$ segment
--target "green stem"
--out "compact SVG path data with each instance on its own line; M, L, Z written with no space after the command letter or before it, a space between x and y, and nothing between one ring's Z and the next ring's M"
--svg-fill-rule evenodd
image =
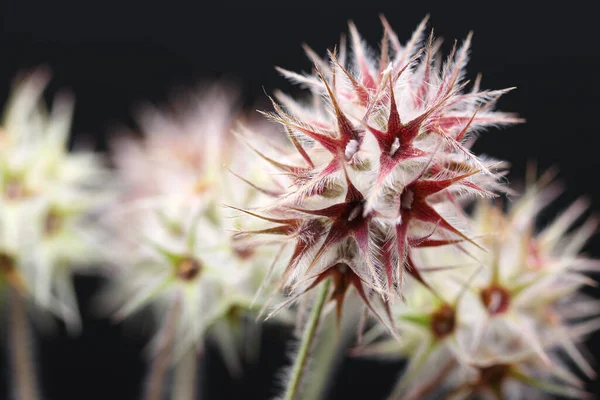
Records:
M177 298L167 313L165 321L161 331L159 346L157 354L153 357L151 365L150 374L145 396L145 400L159 400L163 398L164 384L165 378L168 371L173 347L176 329L181 307L180 301Z
M12 381L15 398L23 400L35 400L39 399L39 395L35 379L35 371L32 359L29 326L25 300L19 291L8 284L8 292L10 299L9 309L10 317L9 336L11 351L11 368L13 373L13 377Z
M294 400L298 393L308 358L319 322L322 311L326 302L330 286L330 280L328 279L321 284L321 290L313 306L311 313L310 318L304 331L299 350L296 356L290 378L287 385L283 400Z

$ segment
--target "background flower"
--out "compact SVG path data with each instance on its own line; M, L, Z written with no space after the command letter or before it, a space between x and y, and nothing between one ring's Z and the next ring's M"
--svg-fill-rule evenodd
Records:
M538 216L560 191L556 184L548 184L551 177L548 172L505 211L497 204L481 201L477 205L470 223L485 247L485 252L467 242L458 247L448 246L415 250L414 258L418 265L427 266L436 263L426 281L432 289L417 284L406 290L407 303L398 303L394 309L403 343L399 344L387 341L370 345L356 353L391 357L395 355L408 359L407 369L403 372L396 388L396 394L416 398L436 395L445 388L453 395L467 397L486 393L505 398L527 398L535 388L552 394L579 398L584 395L583 382L576 375L582 373L594 378L595 372L581 351L581 343L585 336L600 327L598 302L584 295L583 286L596 284L584 272L597 271L598 262L578 253L597 228L597 221L591 218L577 229L569 229L587 208L580 200L540 230ZM578 372L569 367L569 363L576 365Z
M146 135L144 139L118 138L114 144L116 154L115 159L125 191L106 218L116 235L107 248L115 267L112 289L107 292L105 301L117 308L117 318L121 319L152 305L159 325L167 324L173 309L177 309L174 325L174 362L178 362L185 353L202 349L207 335L218 344L231 372L241 374L240 344L256 335L257 325L250 323L266 299L255 294L271 262L273 251L245 247L231 238L232 233L239 225L225 205L251 206L261 201L262 194L231 171L243 170L252 174L253 165L230 133L231 127L240 116L236 106L236 96L230 87L213 85L178 100L172 113L147 107L142 114L140 124ZM156 335L154 351L159 350L161 335Z
M32 300L61 317L70 329L80 329L78 308L71 280L72 268L85 266L98 259L97 249L93 246L98 233L91 219L106 204L112 193L109 182L110 174L103 164L100 156L90 151L70 152L68 146L73 104L72 99L65 94L57 98L51 110L47 110L41 95L50 77L47 71L38 69L16 81L11 98L6 108L1 131L0 149L2 224L2 243L4 255L13 259L16 267L22 276L18 280L8 273L8 281L19 286Z

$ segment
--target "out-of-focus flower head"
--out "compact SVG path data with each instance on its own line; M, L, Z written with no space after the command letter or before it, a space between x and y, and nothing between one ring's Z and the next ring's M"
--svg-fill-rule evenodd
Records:
M116 233L114 262L118 268L114 278L114 290L106 293L117 302L119 317L124 318L152 304L160 321L167 321L166 313L177 303L178 315L175 325L175 360L191 348L201 348L206 337L214 339L221 348L231 372L239 372L239 340L245 319L261 308L261 298L254 298L273 257L273 252L267 248L253 249L231 238L232 232L240 228L243 220L233 218L231 209L224 206L255 207L266 196L235 174L243 173L255 179L260 177L246 151L233 137L229 129L242 118L236 106L238 99L235 92L229 87L216 84L198 91L196 95L185 95L173 104L171 113L147 107L141 115L140 124L145 135L143 140L119 138L114 143L115 159L124 187L123 197L108 217ZM249 219L250 228L256 221Z
M344 293L349 286L354 286L360 295L367 298L375 291L390 299L400 294L406 272L418 277L419 271L411 264L410 249L421 246L442 245L458 240L470 241L459 204L461 200L475 196L489 197L501 189L499 179L503 174L504 164L488 158L476 156L469 150L478 132L490 126L500 126L520 122L514 115L492 110L496 100L509 90L481 90L478 78L468 91L464 76L471 36L460 46L455 46L444 62L438 53L440 43L431 36L423 43L426 20L422 22L408 42L402 45L386 20L382 18L384 29L380 53L376 58L363 42L354 25L350 22L351 55L347 54L345 40L324 60L318 58L312 49L304 47L314 64L314 73L305 75L279 69L284 76L310 90L312 98L305 103L278 92L275 96L279 102L273 101L274 112L266 115L283 126L292 145L288 149L272 148L257 152L277 175L281 188L273 202L260 213L254 214L279 225L261 233L281 235L283 241L295 243L293 254L281 281L299 296L327 276L334 277L334 293ZM259 141L243 131L241 136L252 148Z
M391 304L392 318L400 336L400 340L389 336L386 328L377 324L367 331L358 346L351 352L355 355L385 359L406 359L408 362L394 391L394 396L404 393L413 386L415 381L427 381L440 372L449 361L454 361L459 354L464 353L463 345L471 336L470 329L477 324L463 299L469 288L469 282L463 283L448 279L443 272L456 267L451 265L437 266L420 266L420 270L427 278L427 283L415 281L407 281L404 293L405 302ZM460 265L461 268L468 268L468 265Z
M485 252L468 242L457 245L413 250L414 261L423 272L428 264L445 267L429 276L430 290L423 286L410 286L406 292L406 304L396 304L392 307L402 337L409 338L400 349L383 340L369 345L357 353L406 357L412 377L418 372L420 378L411 380L403 376L398 393L417 395L429 382L438 381L437 386L456 391L456 395L470 396L480 392L503 393L510 398L528 398L523 385L560 395L579 397L583 395L583 382L569 370L567 361L591 378L596 374L578 347L586 335L600 328L600 306L597 300L588 299L581 291L583 286L596 283L583 273L598 270L598 262L579 253L599 224L593 217L576 229L570 229L587 208L586 202L580 199L545 227L538 229L538 214L561 192L557 184L549 184L551 175L547 174L530 187L505 213L501 206L484 201L478 203L471 221L472 230L480 235ZM442 354L428 341L419 340L428 329L434 344L441 343L438 333L440 327L451 327L452 335L444 335L443 339L449 350ZM439 299L447 299L450 288L457 285L468 288L457 298L461 298L457 308L449 308ZM444 324L434 323L440 315L451 316ZM450 373L457 364L462 374ZM421 336L412 337L416 328ZM450 365L442 376L443 365ZM432 309L431 300L438 306ZM427 369L425 365L438 365Z
M93 245L97 232L88 219L105 204L110 195L108 173L99 156L91 151L68 151L68 141L73 109L73 99L65 93L57 96L50 111L46 108L42 95L51 75L43 69L38 69L15 82L12 94L6 106L0 130L0 199L2 236L0 240L4 256L11 259L21 275L19 279L7 275L8 281L19 286L42 305L61 316L70 328L77 329L79 324L78 311L71 280L71 267L87 265L97 255Z
M496 337L494 341L487 341L480 349L479 354L475 357L470 356L464 357L458 363L451 359L444 371L447 375L444 380L437 382L439 390L436 394L442 393L449 399L479 398L488 399L520 399L543 398L548 395L570 398L585 399L593 397L585 391L581 380L569 370L569 366L560 356L556 349L560 347L559 338L555 338L557 342L546 342L545 347L553 363L550 368L539 356L534 349L528 348L526 342L521 337L514 335ZM413 396L420 391L416 390L410 398L428 398ZM518 348L519 352L514 351Z
M539 213L561 192L558 184L548 184L549 173L535 184L530 186L521 199L515 203L505 215L499 207L481 202L476 210L474 228L483 235L488 252L480 257L488 268L483 269L473 283L471 292L478 300L471 303L478 305L481 324L472 343L472 348L476 351L478 345L488 337L511 334L521 336L528 347L536 351L543 361L551 363L546 353L547 343L560 344L561 349L588 376L594 376L594 371L575 346L581 335L583 326L587 326L586 330L597 327L600 320L596 319L584 322L591 317L597 317L600 312L597 302L586 299L581 291L582 287L596 283L583 273L598 269L598 261L590 259L580 253L587 241L598 227L598 218L591 218L578 228L570 229L589 206L584 199L578 200L554 220L539 231L536 226Z

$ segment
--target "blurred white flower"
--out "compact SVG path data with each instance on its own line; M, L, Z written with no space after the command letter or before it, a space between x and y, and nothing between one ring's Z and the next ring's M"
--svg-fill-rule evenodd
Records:
M201 349L207 336L217 342L232 373L239 373L241 360L238 353L241 336L251 333L240 330L246 318L254 319L265 298L254 298L273 258L273 251L267 248L253 249L231 238L232 232L240 228L241 220L232 218L232 211L224 206L254 207L266 196L227 169L252 176L255 167L229 131L233 123L241 118L235 106L237 98L230 88L213 85L175 104L173 114L147 107L142 114L140 124L145 135L143 140L119 138L113 144L116 162L124 188L122 199L116 204L108 219L116 233L109 251L116 267L112 289L107 292L113 307L118 307L118 317L123 318L151 305L162 324L167 323L169 310L177 309L177 318L173 321L175 346L173 360L177 361L192 348Z
M41 95L50 77L45 70L39 68L15 83L12 94L7 104L0 130L0 189L2 241L3 251L12 258L24 277L29 295L44 307L62 317L70 329L78 329L80 324L77 306L71 280L71 272L73 267L86 265L95 258L96 229L89 219L105 204L111 195L109 173L98 154L88 151L69 152L68 142L72 116L73 102L70 96L63 94L57 97L50 112L46 108Z
M580 397L584 395L582 381L566 367L570 361L591 379L596 374L578 347L587 334L600 328L600 304L595 300L587 299L580 288L596 283L583 273L598 270L599 263L579 253L597 227L598 221L593 217L576 229L569 229L588 207L583 200L579 200L542 230L537 230L538 214L561 192L556 184L547 184L551 177L547 175L531 186L505 213L501 206L482 201L478 203L470 222L473 232L478 233L485 251L464 240L455 246L413 249L411 256L421 271L433 270L426 278L428 287L412 281L405 292L406 303L393 304L392 311L403 341L399 345L387 340L376 340L377 330L369 340L370 344L357 350L358 354L402 357L408 359L408 366L399 383L395 395L403 395L407 398L423 398L429 392L448 390L459 399L491 392L492 398L531 398L526 386L563 396Z

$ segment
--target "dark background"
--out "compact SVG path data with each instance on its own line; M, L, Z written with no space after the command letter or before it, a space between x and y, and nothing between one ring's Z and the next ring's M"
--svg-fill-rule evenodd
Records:
M480 2L469 5L448 1L437 4L402 0L393 9L368 2L371 9L321 3L318 7L287 7L277 4L252 7L223 2L232 7L216 9L199 1L193 5L120 2L112 1L71 3L63 1L15 0L4 4L0 50L0 104L5 102L12 77L21 69L47 64L55 74L49 91L50 95L59 88L70 88L77 96L74 129L77 140L86 138L103 150L107 133L120 124L132 125L134 105L141 101L166 102L171 89L217 77L236 78L242 85L247 106L265 105L265 94L277 88L292 90L289 84L272 69L275 64L294 70L310 70L310 64L299 45L305 41L321 54L338 42L340 33L347 30L347 19L353 19L364 38L376 49L382 32L377 13L384 13L404 43L425 14L431 13L430 25L438 36L446 37L445 50L455 38L463 39L471 29L475 34L467 77L474 78L477 72L483 72L483 88L519 87L500 101L499 109L516 112L528 120L526 124L483 134L475 150L512 162L511 182L522 178L527 160L536 160L541 169L557 165L568 190L555 207L544 213L549 218L580 195L588 195L597 214L600 209L600 188L597 177L600 158L597 138L600 134L598 100L600 89L597 21L594 11L574 2L561 2L561 7L523 2ZM100 282L95 278L78 278L77 286L84 315L84 334L70 339L63 331L38 339L41 383L48 399L136 399L144 376L144 363L140 356L146 337L125 334L123 328L93 317L89 311L90 299ZM271 380L281 366L285 335L277 328L268 328L264 340L266 355L258 366L249 367L246 376L238 381L230 380L215 351L210 350L204 364L209 375L203 383L206 397L211 399L270 398L275 394ZM334 385L335 399L379 399L387 394L400 365L349 360ZM595 237L587 247L588 252L600 258L600 237ZM589 343L592 354L600 353L600 335L591 335ZM600 382L590 382L590 390L600 394ZM0 399L4 392L7 374L2 372L3 385Z

